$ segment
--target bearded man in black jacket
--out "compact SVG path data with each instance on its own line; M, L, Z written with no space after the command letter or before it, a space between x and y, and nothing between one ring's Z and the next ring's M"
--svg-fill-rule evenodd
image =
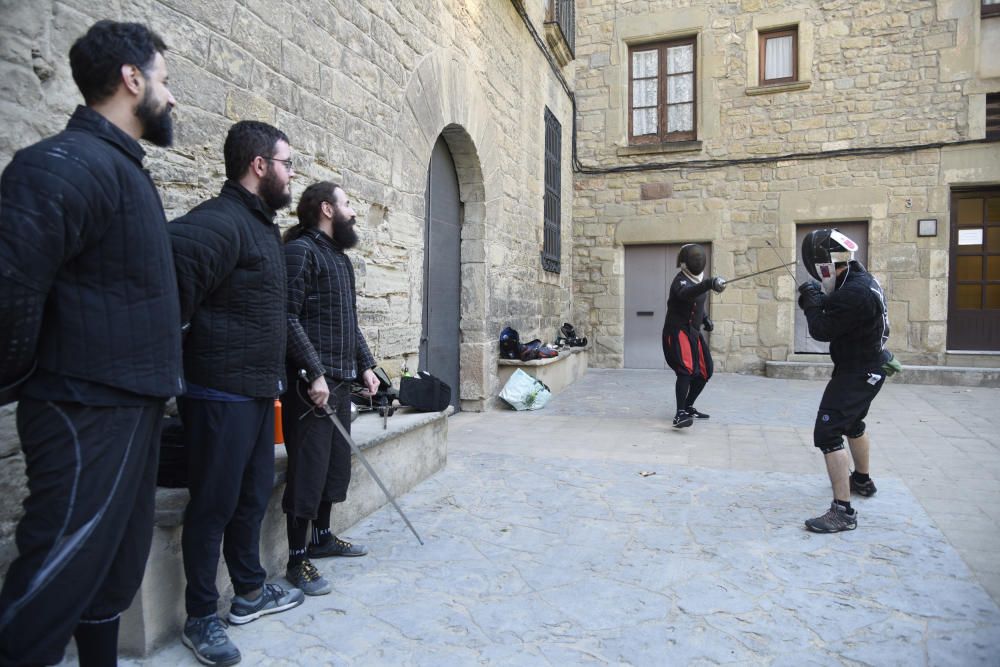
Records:
M19 399L16 424L26 463L29 495L15 536L19 554L9 568L0 597L0 665L59 663L71 635L75 636L81 666L115 664L120 613L128 608L141 582L152 538L158 452L164 400L183 391L179 307L166 221L158 192L144 168L140 138L163 147L171 144L174 99L168 89L163 40L141 24L100 21L69 50L72 73L87 105L76 108L64 132L18 152L2 176L0 199L0 404Z
M346 430L350 431L350 382L359 376L372 395L377 391L379 382L371 369L376 365L358 324L355 277L351 261L344 251L356 245L355 214L342 187L329 181L311 184L303 193L297 209L299 223L285 233L288 288L288 392L285 400L289 418L283 421L288 460L287 482L282 504L287 518L289 556L286 578L309 595L329 594L331 588L308 558L365 556L365 547L341 540L329 531L332 506L345 500L351 477L351 449L322 409L329 404ZM309 522L313 524L312 541L306 545Z
M181 319L185 324L184 365L189 391L177 400L188 443L188 473L191 498L185 513L182 546L187 585L184 599L188 616L181 639L204 664L228 665L240 661L240 652L228 638L217 610L219 595L215 583L221 545L235 593L228 617L231 624L240 624L299 605L305 599L301 591L266 583L267 575L260 562L260 529L274 485L274 399L285 391L286 304L285 264L274 213L291 202L290 182L294 174L288 136L266 123L242 120L230 128L223 148L227 180L218 196L203 203L169 225L180 293Z

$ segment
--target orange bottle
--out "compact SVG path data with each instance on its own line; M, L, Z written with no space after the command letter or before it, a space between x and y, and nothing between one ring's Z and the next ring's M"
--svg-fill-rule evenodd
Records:
M284 445L282 414L282 405L280 400L276 398L274 406L274 420L275 430L274 437L275 445Z

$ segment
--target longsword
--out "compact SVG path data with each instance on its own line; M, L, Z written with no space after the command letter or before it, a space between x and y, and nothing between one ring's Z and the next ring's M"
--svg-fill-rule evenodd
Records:
M392 495L372 467L350 434L344 427L334 412L327 404L321 407L325 414L331 421L349 445L351 449L379 487L421 545L425 544ZM307 374L304 368L299 374L304 380Z
M795 264L795 261L783 264L734 278L726 281L727 285L731 283L773 271L782 268L787 268L787 267Z

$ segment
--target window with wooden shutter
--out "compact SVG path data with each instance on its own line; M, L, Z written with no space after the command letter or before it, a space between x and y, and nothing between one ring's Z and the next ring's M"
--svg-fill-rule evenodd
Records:
M996 93L988 93L986 96L986 110L985 119L987 140L995 141L1000 140L1000 92Z
M561 125L547 107L544 114L545 125L544 166L544 234L542 256L542 263L545 271L560 273L561 263Z

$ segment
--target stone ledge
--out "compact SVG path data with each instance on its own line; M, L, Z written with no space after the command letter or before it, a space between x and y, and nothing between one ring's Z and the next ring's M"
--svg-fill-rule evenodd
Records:
M518 367L547 385L553 394L557 394L577 380L586 373L588 366L588 347L567 348L560 350L560 354L554 358L526 361L503 359L498 359L498 368L499 388L503 388ZM507 405L498 399L497 404Z
M587 351L590 348L588 347L574 347L560 349L557 357L525 361L509 359L498 358L498 366L543 366L557 363L566 359L570 355Z
M903 371L888 380L893 383L950 386L990 387L1000 387L1000 368L908 365L904 364ZM832 362L775 361L766 361L766 376L772 378L818 380L831 378L833 366Z
M144 656L165 642L177 639L185 618L184 599L185 582L181 548L183 514L188 498L188 490L159 488L157 492L157 504L152 544L143 582L131 606L122 617L119 647L123 655ZM397 498L444 467L447 459L447 417L453 410L450 405L444 412L421 413L400 407L388 421L388 429L382 430L383 420L374 413L362 414L352 425L352 435L370 463L387 487ZM285 521L281 506L287 462L284 445L275 447L276 465L274 488L261 531L261 562L272 578L283 574L287 556ZM361 464L353 456L352 479L347 501L334 506L330 528L336 533L340 533L389 502ZM232 588L224 562L220 559L216 584L220 594L220 611L227 609Z

